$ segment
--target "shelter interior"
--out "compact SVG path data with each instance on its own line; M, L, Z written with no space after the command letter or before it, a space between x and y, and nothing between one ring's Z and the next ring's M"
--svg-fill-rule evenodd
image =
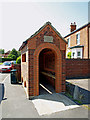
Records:
M39 86L40 84L39 89L39 94L43 94L40 92L42 91L46 94L47 93L51 93L55 92L55 54L53 50L49 49L45 49L41 51L39 57ZM40 89L42 89L43 87L44 91Z

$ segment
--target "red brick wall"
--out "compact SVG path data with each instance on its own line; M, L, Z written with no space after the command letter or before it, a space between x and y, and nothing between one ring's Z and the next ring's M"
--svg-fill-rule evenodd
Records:
M66 78L85 78L90 77L90 59L66 59Z
M52 50L55 56L55 78L56 76L55 85L55 90L57 93L64 92L65 90L65 71L64 73L65 67L65 46L66 44L61 37L60 38L52 28L50 25L48 25L44 27L38 34L34 36L29 39L28 39L26 48L27 47L26 51L24 51L25 46L21 51L21 55L22 54L28 51L28 57L26 57L26 61L28 61L28 66L25 67L27 68L23 67L22 68L23 73L22 71L23 82L24 81L28 80L26 81L28 81L28 90L27 92L29 97L33 97L34 96L39 95L39 70L42 69L40 64L40 69L39 67L39 63L40 59L39 61L40 54L44 49L48 49ZM52 36L53 38L53 42L45 42L44 40L44 36ZM52 66L51 62L50 64L48 63L47 67L49 68L47 69L53 70L54 66ZM23 76L27 76L25 73L25 75L23 74L27 71L28 73L28 77L29 78L25 80L25 77ZM21 65L23 66L23 62L21 62Z

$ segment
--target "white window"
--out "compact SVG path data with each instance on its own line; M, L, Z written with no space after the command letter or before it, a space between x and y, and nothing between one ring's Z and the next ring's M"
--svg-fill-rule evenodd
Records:
M67 40L68 43L68 47L70 47L70 36Z
M75 52L73 52L73 59L75 55Z
M81 58L81 52L79 50L77 53L77 58Z
M78 46L80 43L80 33L79 33L77 34L76 35L76 42Z

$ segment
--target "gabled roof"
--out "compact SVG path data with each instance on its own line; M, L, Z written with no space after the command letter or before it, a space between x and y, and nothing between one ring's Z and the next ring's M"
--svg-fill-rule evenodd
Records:
M31 38L32 38L38 34L43 28L45 28L46 25L50 25L52 28L60 38L62 38L64 41L65 42L67 43L63 37L61 35L52 25L49 21L47 22L37 31L32 35L25 41L24 41L19 49L20 50L26 45L28 40Z
M78 31L88 26L89 24L90 26L90 22L77 29L72 32L64 37L65 38Z

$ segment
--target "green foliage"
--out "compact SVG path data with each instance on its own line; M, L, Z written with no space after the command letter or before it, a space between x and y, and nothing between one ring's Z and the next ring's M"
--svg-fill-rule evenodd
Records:
M22 54L14 48L13 48L9 55L8 54L8 58L13 58L11 59L16 60L18 57L19 56Z
M17 64L21 64L21 56L19 56L16 61Z
M73 100L76 102L80 104L81 104L83 103L79 100Z
M68 52L67 56L70 60L71 58L71 52Z
M4 54L5 53L4 49L0 49L0 54Z
M0 58L0 62L10 61L14 59L11 58Z
M8 58L10 58L14 60L16 60L16 56L11 54L10 55L9 53Z
M8 58L10 58L14 60L16 60L16 56L11 54L10 55L9 53Z
M70 93L66 92L68 93L64 93L70 98L74 98L73 97Z
M21 56L21 52L20 51L16 51L18 52L18 56Z

